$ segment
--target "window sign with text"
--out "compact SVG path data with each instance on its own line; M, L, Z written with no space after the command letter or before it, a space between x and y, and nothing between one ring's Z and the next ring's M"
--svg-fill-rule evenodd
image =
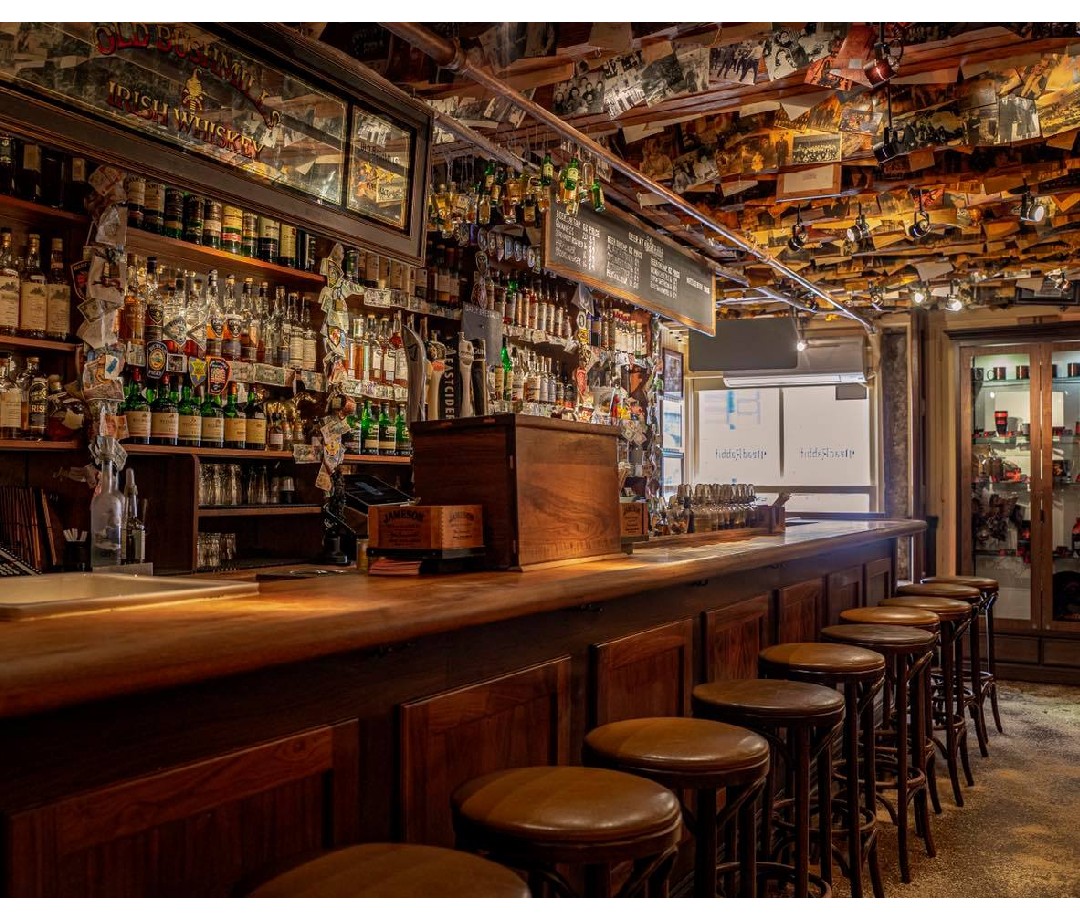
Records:
M808 387L788 387L783 390L784 454L783 484L810 486L868 486L872 484L871 476L869 400L837 400L835 386L812 386Z
M779 483L781 476L781 461L779 420L780 389L752 389L699 391L698 415L699 445L697 480L702 482Z

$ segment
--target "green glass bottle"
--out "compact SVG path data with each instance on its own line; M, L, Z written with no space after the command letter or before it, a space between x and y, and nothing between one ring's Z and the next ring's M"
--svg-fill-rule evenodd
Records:
M247 405L245 410L246 426L246 449L263 451L267 449L267 420L262 401L256 387L252 386L249 391Z
M386 403L382 403L379 408L378 423L378 429L379 451L381 456L393 456L396 452L396 431L389 415Z
M406 419L406 405L403 403L399 405L395 422L396 430L396 438L397 454L400 456L411 456L412 451L411 442L411 437Z
M142 385L139 371L136 367L132 373L132 377L124 409L128 432L128 439L130 443L141 444L150 444L151 417L150 404L145 396Z
M207 447L220 448L224 446L224 416L219 397L208 393L203 400L200 408L201 424L201 447Z
M500 360L503 367L503 392L500 394L500 398L505 401L510 401L512 397L513 381L513 364L504 338L500 356Z
M554 165L551 157L550 152L546 152L542 163L541 172L541 185L546 188L550 186L554 178Z
M563 183L564 187L567 192L573 192L577 187L580 172L580 164L577 156L573 154L566 168Z
M361 417L361 453L367 455L379 455L378 421L372 414L369 400L365 402Z
M234 382L230 386L226 404L223 409L224 429L224 447L232 449L246 449L246 417L237 402L238 385Z
M164 446L176 446L178 441L178 414L176 405L170 396L168 375L164 375L159 383L155 398L151 405L151 443Z
M591 204L595 212L599 213L604 211L606 206L604 193L602 188L598 179L594 178L590 191Z
M201 433L202 419L198 404L192 399L192 389L189 383L185 382L182 386L178 406L178 444L185 446L198 447L201 443Z
M494 161L489 160L484 170L483 181L484 189L489 191L492 187L495 181L495 171L496 169Z

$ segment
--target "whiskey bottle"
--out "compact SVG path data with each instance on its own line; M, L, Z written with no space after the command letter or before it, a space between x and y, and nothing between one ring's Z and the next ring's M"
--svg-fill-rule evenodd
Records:
M225 282L224 297L222 306L223 318L223 324L221 340L221 356L233 362L241 359L241 338L242 322L240 309L238 304L235 279L233 275L228 275Z
M173 401L169 388L169 381L167 373L160 379L155 398L151 405L151 443L164 446L176 446L178 442L179 426L179 418L177 404Z
M164 228L165 200L166 191L164 183L148 180L145 184L145 202L143 216L143 230L162 235Z
M267 363L271 363L281 368L287 368L291 366L291 338L292 332L291 323L286 308L285 287L278 285L275 290L272 327L273 331L274 346L272 356L268 351L267 358Z
M0 333L12 335L16 333L19 323L20 294L21 284L21 263L12 246L12 234L10 228L3 226L0 230Z
M240 254L246 257L253 257L257 254L258 238L258 226L257 217L253 212L242 212L241 235L241 245Z
M149 444L151 433L151 416L150 405L145 396L139 371L136 367L133 371L124 407L124 413L126 420L129 439L132 443L141 444Z
M200 439L202 447L220 448L224 446L224 416L219 397L208 393L201 401L200 409L201 423Z
M144 221L145 209L146 181L144 177L133 175L128 175L123 183L127 200L127 221L129 226L141 229Z
M286 311L289 323L289 366L298 369L303 369L305 348L304 329L301 319L298 296L295 292L291 292L287 295L286 304Z
M185 196L182 190L172 187L166 187L163 224L163 235L170 238L179 239L183 237L183 231L185 208Z
M241 254L243 240L243 210L235 205L225 204L222 207L221 248L225 251L236 254Z
M391 334L391 342L394 352L394 362L391 382L397 387L408 388L408 362L402 332L400 311L394 313L393 326Z
M47 319L47 299L46 280L41 263L41 248L40 235L32 233L28 237L28 241L20 289L19 328L22 335L34 337L44 337Z
M42 150L41 165L42 204L52 208L59 209L63 207L65 191L65 156L58 150L46 148Z
M245 431L246 449L264 451L267 446L267 423L262 401L256 388L252 386L248 393L248 400L245 412Z
M146 271L145 294L142 298L145 302L145 329L144 336L146 341L160 341L164 333L165 292L162 286L162 279L159 275L156 257L151 256L146 259Z
M275 411L269 414L269 420L267 426L267 446L269 450L274 450L279 451L283 450L285 445L284 430L280 413Z
M412 452L411 437L406 419L407 415L405 403L399 404L395 420L396 434L396 441L397 455L402 456L411 456Z
M280 226L277 221L269 217L261 215L257 219L257 258L267 262L276 262L278 257L280 241Z
M311 306L308 298L305 294L302 301L303 352L302 366L304 370L314 372L317 366L317 335L312 323Z
M365 455L378 455L380 451L380 445L378 427L378 419L372 414L370 401L365 401L360 421L361 443L361 453Z
M0 439L9 440L22 438L22 398L20 390L12 376L11 365L11 359L7 356L2 356L0 360Z
M21 146L21 159L17 177L17 183L18 195L25 200L33 202L39 202L42 196L41 155L41 146L35 143L24 140Z
M275 345L271 340L273 329L270 322L271 316L269 293L269 283L265 281L260 283L258 294L254 305L253 324L249 334L255 346L255 356L253 360L259 363L272 363Z
M203 233L202 244L215 249L220 249L222 245L222 233L223 211L222 203L218 200L207 199L204 204L203 217Z
M184 200L183 240L187 242L201 245L203 241L204 227L204 216L205 200L202 196L188 193Z
M279 248L277 262L284 267L295 268L297 264L297 229L295 225L281 223L279 234Z
M208 277L207 299L208 303L206 330L206 346L205 353L209 356L222 356L224 343L226 322L224 309L218 294L216 270L211 270Z
M10 135L0 131L0 195L14 196L17 190L16 183L16 161L17 157L16 140Z
M190 384L186 381L182 384L180 400L177 407L178 419L178 443L183 446L198 447L201 443L202 418L198 404L192 399L192 390Z
M224 423L224 447L231 449L246 449L246 415L237 402L238 396L238 384L234 382L229 384L229 391L226 403L222 411Z
M87 181L88 169L86 158L73 155L70 160L68 179L65 188L64 208L70 212L79 213L85 212L85 199L90 189ZM0 179L0 188L3 184Z
M396 430L388 414L387 404L383 403L380 407L378 419L378 433L379 455L384 456L392 456L396 454Z
M46 336L55 340L66 341L70 334L71 306L71 288L68 281L63 252L63 239L54 237L51 242L50 255L50 267L46 292L47 303L46 314Z

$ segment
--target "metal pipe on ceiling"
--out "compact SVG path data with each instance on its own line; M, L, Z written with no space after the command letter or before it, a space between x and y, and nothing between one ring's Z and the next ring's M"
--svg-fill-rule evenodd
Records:
M459 43L444 38L420 23L379 23L385 28L428 56L439 66L453 71L495 93L511 100L529 115L608 164L625 176L661 198L706 228L779 274L788 278L827 304L836 312L858 322L868 333L874 330L870 323L833 298L830 294L809 281L740 234L714 221L676 193L652 179L588 136L538 104L526 98L512 87L469 59Z

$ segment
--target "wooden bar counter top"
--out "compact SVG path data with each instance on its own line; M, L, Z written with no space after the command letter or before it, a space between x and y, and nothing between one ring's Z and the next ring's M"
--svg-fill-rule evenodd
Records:
M372 577L359 572L297 581L263 582L258 596L208 602L191 601L0 624L0 719L112 696L170 686L343 652L408 641L417 637L719 577L864 543L868 539L904 537L924 529L922 521L831 521L802 524L777 535L755 537L742 542L659 548L640 546L627 558L588 561L529 572L493 572L421 577Z

